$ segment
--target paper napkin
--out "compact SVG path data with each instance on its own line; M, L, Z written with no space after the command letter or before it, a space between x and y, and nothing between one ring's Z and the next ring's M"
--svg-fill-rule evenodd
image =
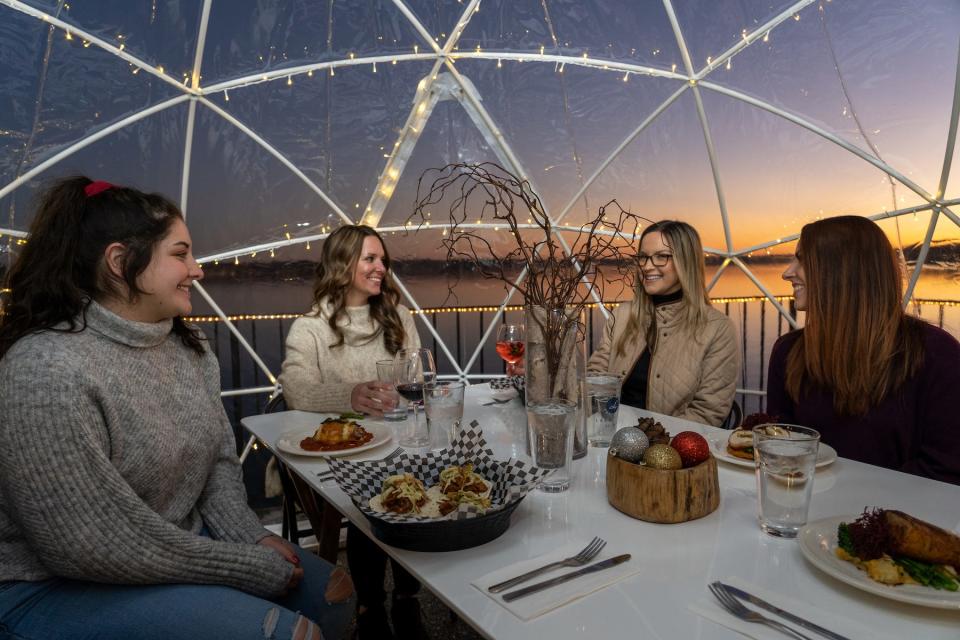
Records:
M602 589L639 572L642 568L639 559L635 556L628 561L595 573L579 577L557 586L510 602L504 602L502 596L509 592L578 570L583 567L562 567L546 573L498 594L488 593L488 587L550 563L576 555L590 540L585 539L546 554L493 571L470 583L523 621L527 621ZM605 549L588 564L620 555L621 551Z
M894 637L884 634L874 627L868 627L857 621L815 608L809 604L798 599L773 592L738 578L733 577L721 580L727 584L737 587L774 605L833 632L852 639L869 638L873 640L895 640ZM783 640L784 634L763 624L746 622L729 613L709 591L704 584L704 596L688 606L690 610L701 616L755 640ZM820 637L812 631L806 630L798 625L748 603L748 608L774 620L781 622L807 636Z

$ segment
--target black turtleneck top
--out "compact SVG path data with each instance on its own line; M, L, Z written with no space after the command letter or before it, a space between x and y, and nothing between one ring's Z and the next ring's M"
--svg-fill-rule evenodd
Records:
M638 408L645 409L651 356L650 345L648 344L627 376L621 388L621 403ZM674 293L662 295L652 295L652 301L655 307L672 303L681 300L683 296L682 288Z

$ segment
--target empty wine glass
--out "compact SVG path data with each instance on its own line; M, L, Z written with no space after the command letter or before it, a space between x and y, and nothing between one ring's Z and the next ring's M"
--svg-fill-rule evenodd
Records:
M502 324L498 330L496 344L496 350L502 359L510 365L514 365L523 360L525 347L524 346L524 326L521 324Z
M411 448L428 447L430 442L428 428L424 422L422 426L418 408L423 404L423 391L425 386L433 382L436 377L436 370L432 354L427 348L408 348L399 350L394 359L394 380L397 392L412 404L414 411L414 419L411 429L399 442L400 446Z

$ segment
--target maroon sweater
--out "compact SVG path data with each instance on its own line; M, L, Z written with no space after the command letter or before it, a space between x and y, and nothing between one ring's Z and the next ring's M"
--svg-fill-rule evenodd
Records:
M824 389L809 390L795 404L785 390L786 364L789 351L801 334L801 330L785 334L774 345L769 364L767 395L767 414L779 416L780 421L812 427L821 433L821 441L835 448L842 457L960 485L960 393L955 386L960 368L960 343L946 332L931 325L924 324L924 361L919 373L862 416L839 416L834 413L832 391Z

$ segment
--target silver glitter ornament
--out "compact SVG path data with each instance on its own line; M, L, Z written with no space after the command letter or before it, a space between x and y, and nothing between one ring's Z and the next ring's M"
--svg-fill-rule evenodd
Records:
M629 426L619 429L611 438L609 454L624 460L635 464L640 462L649 446L649 440L646 434L639 428L633 426Z

